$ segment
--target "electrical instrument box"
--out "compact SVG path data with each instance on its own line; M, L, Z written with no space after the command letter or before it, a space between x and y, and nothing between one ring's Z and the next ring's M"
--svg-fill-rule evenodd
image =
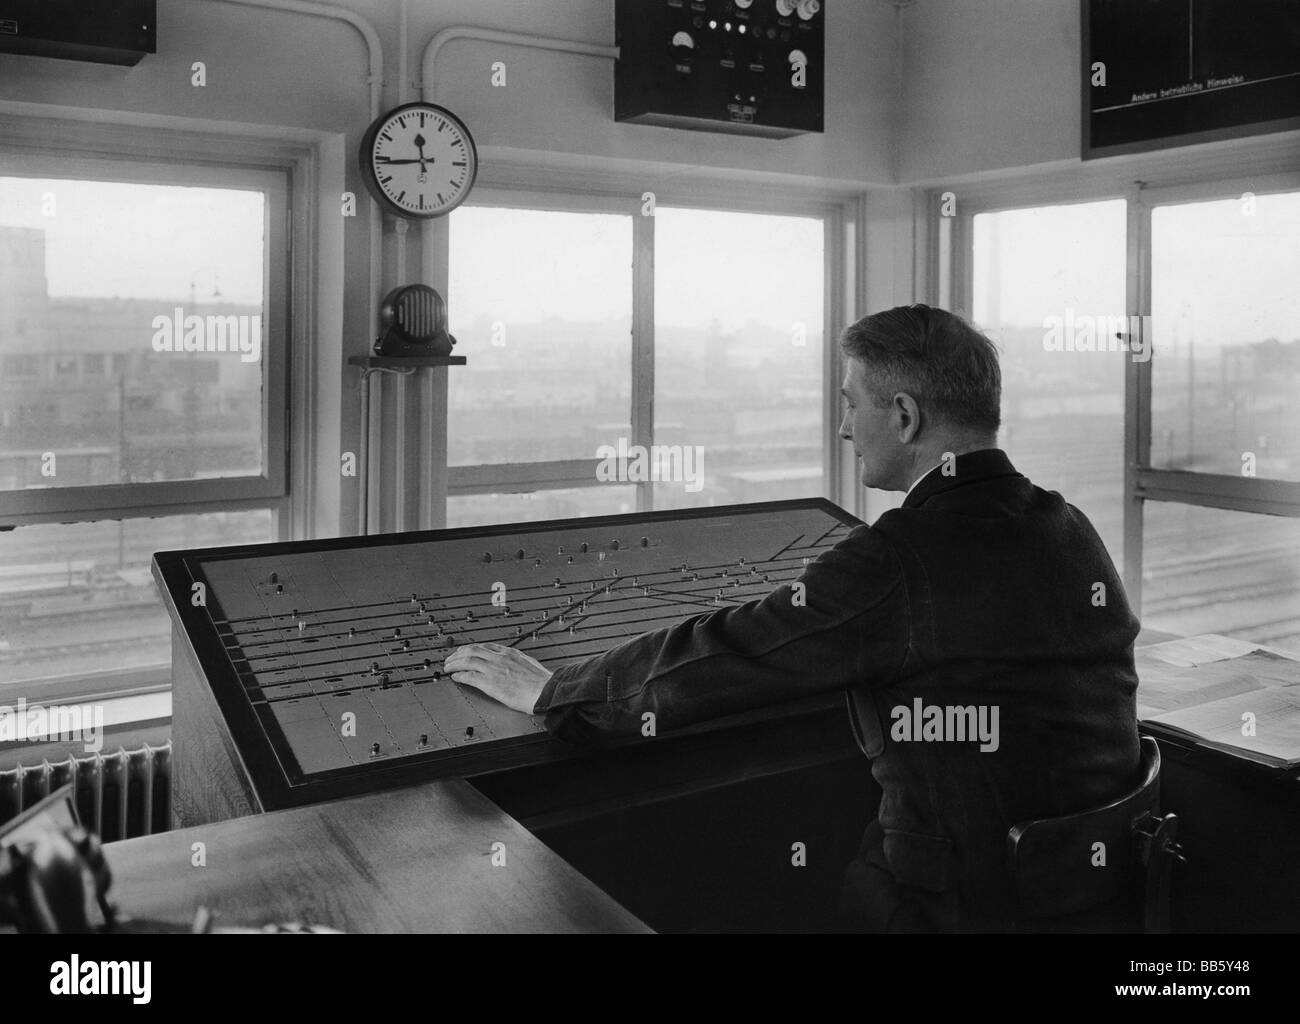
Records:
M618 121L688 129L781 138L824 130L825 9L822 0L616 0L616 41L621 53L615 64L615 116Z
M156 0L4 0L0 0L0 52L22 54L127 66L137 65L145 55L156 53Z

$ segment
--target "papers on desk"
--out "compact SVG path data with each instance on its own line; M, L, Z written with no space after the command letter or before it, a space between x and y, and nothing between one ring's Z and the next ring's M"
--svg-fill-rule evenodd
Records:
M1300 766L1300 660L1229 638L1206 636L1143 648L1135 653L1140 682L1137 693L1139 719L1185 736L1197 743L1265 764L1288 768Z
M1139 654L1170 664L1189 667L1243 656L1261 648L1257 644L1215 634L1203 634L1159 643L1141 648Z

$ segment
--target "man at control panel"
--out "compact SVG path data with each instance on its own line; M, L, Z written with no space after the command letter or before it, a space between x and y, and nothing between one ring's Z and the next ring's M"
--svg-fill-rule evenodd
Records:
M901 506L856 529L804 570L800 601L787 584L758 601L695 616L553 672L517 649L485 644L463 646L446 661L455 678L518 710L542 715L550 733L577 742L610 735L640 735L645 713L653 713L659 732L823 691L846 691L854 730L883 792L879 811L845 877L842 908L848 928L873 931L990 931L1022 927L1005 851L1008 831L1020 821L1073 814L1110 801L1132 787L1139 765L1133 648L1139 627L1109 555L1088 519L1059 495L1033 486L997 447L1001 381L996 349L985 336L951 312L915 304L870 315L847 328L839 342L845 358L843 437L853 443L865 487L908 492Z

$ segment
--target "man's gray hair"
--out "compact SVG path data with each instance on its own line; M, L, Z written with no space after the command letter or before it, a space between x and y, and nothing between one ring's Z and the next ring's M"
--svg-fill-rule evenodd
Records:
M868 368L874 400L887 405L898 391L910 394L924 411L951 426L995 433L1000 425L1001 378L997 350L991 340L960 317L943 309L920 304L896 307L864 317L845 329L839 343L846 356L862 361Z

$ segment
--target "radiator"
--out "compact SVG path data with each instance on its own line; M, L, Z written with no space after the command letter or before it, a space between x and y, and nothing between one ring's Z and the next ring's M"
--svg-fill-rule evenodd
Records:
M7 821L24 809L71 782L74 786L74 800L81 823L107 842L165 831L170 828L170 766L171 742L159 747L145 745L140 749L128 751L120 748L115 752L53 762L47 760L35 765L23 765L0 772L0 823Z

